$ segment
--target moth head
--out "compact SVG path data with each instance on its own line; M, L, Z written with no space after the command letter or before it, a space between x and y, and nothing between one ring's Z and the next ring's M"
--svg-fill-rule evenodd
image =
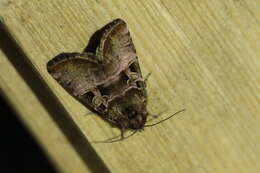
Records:
M127 106L124 110L123 113L127 119L126 120L126 128L128 128L132 129L139 130L143 129L146 122L147 116L148 113L147 113L146 109L141 107L137 105L129 105L131 106Z

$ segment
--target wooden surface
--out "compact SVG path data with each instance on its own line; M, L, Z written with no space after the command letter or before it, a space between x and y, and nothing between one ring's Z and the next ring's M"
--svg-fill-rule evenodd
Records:
M196 172L202 172L223 173L228 172L255 173L260 172L260 125L259 91L260 43L259 14L260 8L258 0L198 0L194 1L184 0L134 0L130 1L114 0L58 0L54 1L48 0L31 1L27 0L2 0L0 4L0 15L9 33L16 41L21 50L16 54L18 48L5 44L1 46L2 51L0 55L0 84L1 90L39 142L46 151L56 167L62 172L110 172L118 173L125 172L177 172L185 173ZM88 110L69 95L53 80L46 70L46 62L61 52L81 52L87 44L89 37L97 30L115 18L122 18L127 22L136 47L143 74L152 73L148 81L149 111L154 114L165 111L155 122L185 107L185 112L159 125L150 128L122 142L110 144L100 144L90 143L94 140L104 140L120 133L111 127L96 116L87 114Z

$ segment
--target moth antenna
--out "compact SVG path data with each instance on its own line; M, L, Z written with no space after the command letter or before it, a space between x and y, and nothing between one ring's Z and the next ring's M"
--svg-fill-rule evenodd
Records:
M151 74L151 72L150 72L145 76L144 81L144 82L148 82L147 81Z
M171 118L175 115L184 111L186 110L184 109L181 110L176 112L170 116L156 123L148 125L143 126L145 127L151 127L161 123Z
M121 134L116 136L106 139L108 140L106 140L102 142L108 141L106 142L111 141L121 136ZM94 141L92 142L97 143L101 142L103 141Z
M153 116L146 121L147 122L149 122L153 120L158 118L160 116L165 112L167 111L163 111L158 114L156 115L150 115Z
M114 140L112 140L118 137L122 135L121 134L115 137L109 138L108 140L102 141L91 141L94 143L112 143L122 141L124 139L126 139L134 135L137 131L136 129L135 131L134 131L129 135L126 137Z

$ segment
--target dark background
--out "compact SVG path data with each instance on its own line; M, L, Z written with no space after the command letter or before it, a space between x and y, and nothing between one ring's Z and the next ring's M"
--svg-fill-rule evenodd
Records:
M1 121L0 130L1 137L0 144L1 172L11 173L15 172L16 173L22 173L24 172L29 173L33 172L34 173L53 173L57 172L53 167L43 151L37 143L33 138L29 132L24 126L4 98L0 94L0 123Z

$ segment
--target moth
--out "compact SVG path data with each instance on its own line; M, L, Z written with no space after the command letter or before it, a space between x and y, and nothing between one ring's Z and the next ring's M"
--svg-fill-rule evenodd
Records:
M133 134L138 131L142 130L147 126L153 126L151 125L146 125L148 115L147 106L147 101L146 80L142 75L137 56L136 51L126 24L122 19L116 19L102 28L100 38L96 42L96 46L92 46L92 51L85 50L81 53L61 53L47 63L47 70L56 81L70 94L89 109L113 126L121 130L121 138L117 140L113 140L109 141L112 142L124 139L124 132L127 130L133 130Z

